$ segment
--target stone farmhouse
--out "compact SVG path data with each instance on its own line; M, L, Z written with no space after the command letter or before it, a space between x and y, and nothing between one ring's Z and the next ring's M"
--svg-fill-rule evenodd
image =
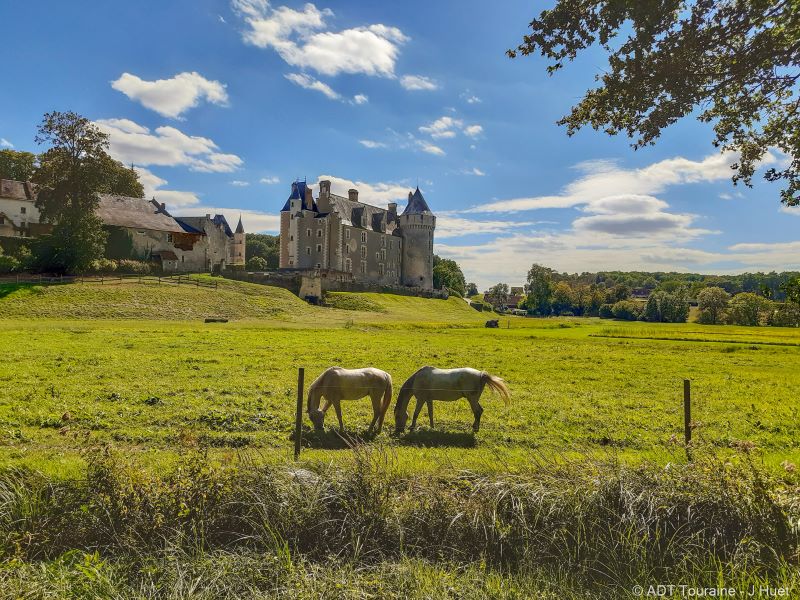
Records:
M240 218L236 230L232 230L223 215L185 216L171 216L164 204L151 200L100 193L97 214L108 233L106 256L113 259L136 259L156 262L164 272L211 272L243 267L245 263L245 232ZM35 238L50 231L51 225L39 223L39 212L35 206L36 194L34 186L27 182L0 180L0 237Z
M305 272L324 271L338 273L355 282L391 287L402 287L433 290L433 242L436 219L418 188L408 194L408 202L402 213L398 214L397 203L389 203L388 210L361 202L357 190L349 189L347 198L331 193L331 181L324 180L319 183L319 193L316 201L306 182L297 181L292 184L291 193L280 213L280 269Z

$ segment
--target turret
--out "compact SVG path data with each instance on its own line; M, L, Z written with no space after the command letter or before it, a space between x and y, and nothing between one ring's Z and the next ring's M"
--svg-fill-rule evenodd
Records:
M418 187L414 192L409 194L409 200L402 214L398 217L400 233L403 239L402 250L402 258L401 281L402 285L433 289L433 241L436 218L428 206Z
M236 267L243 267L246 262L246 236L241 217L241 214L233 237L232 258L231 264Z

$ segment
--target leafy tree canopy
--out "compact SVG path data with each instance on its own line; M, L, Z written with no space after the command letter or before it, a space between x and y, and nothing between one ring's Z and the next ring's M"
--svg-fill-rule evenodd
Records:
M33 153L8 149L2 149L0 152L0 179L8 179L20 181L27 181L31 180L36 164L36 157Z
M254 270L277 269L279 265L279 236L265 234L247 233L245 240L246 248L245 253L248 258L248 262L247 269ZM250 261L256 258L260 258L265 262L257 261L251 265Z
M434 288L439 289L446 288L463 297L467 286L465 278L459 265L454 261L450 259L444 259L434 254L433 263L433 282Z
M517 48L508 51L509 57L539 53L549 60L548 73L555 73L590 47L599 46L608 56L608 68L598 77L599 85L589 90L561 121L570 136L586 125L613 135L624 132L632 139L632 147L638 148L655 143L663 129L695 111L699 120L713 125L715 147L739 153L732 181L749 185L758 162L768 149L774 146L791 157L788 166L768 170L764 176L771 181L784 180L781 200L788 205L800 204L800 99L797 95L800 54L800 4L795 0L557 0L554 7L544 11L530 23L531 31Z

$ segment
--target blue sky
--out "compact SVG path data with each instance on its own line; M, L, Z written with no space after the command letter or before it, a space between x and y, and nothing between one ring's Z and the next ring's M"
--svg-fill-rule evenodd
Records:
M519 42L531 17L548 3L508 1L496 6L482 1L269 3L264 0L176 0L170 1L1 3L0 20L17 25L4 28L6 90L0 97L0 146L37 151L32 137L44 111L72 109L94 120L111 135L111 154L137 167L148 191L178 215L222 211L232 221L242 213L246 230L275 232L279 213L294 178L332 178L335 193L356 185L363 201L378 205L404 199L417 182L438 218L436 253L457 259L469 279L484 287L500 281L520 285L532 261L570 272L623 269L729 272L800 269L799 211L780 208L777 186L757 180L754 189L731 185L729 165L736 157L715 154L707 126L688 119L667 130L657 146L633 152L625 139L587 130L569 139L556 123L606 65L601 53L590 53L553 78L544 74L545 62L537 57L509 60L503 52ZM774 152L764 162L778 164L784 159Z

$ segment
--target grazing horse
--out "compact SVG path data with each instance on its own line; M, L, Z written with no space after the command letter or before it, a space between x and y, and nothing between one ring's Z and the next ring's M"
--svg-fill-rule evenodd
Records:
M423 405L427 403L431 427L433 427L433 400L454 401L464 397L469 401L475 418L473 425L473 431L478 432L483 409L478 401L486 385L499 394L507 404L510 400L510 393L504 381L486 372L469 368L447 369L439 369L426 365L413 374L401 387L395 408L396 433L400 433L404 430L408 419L407 408L412 396L416 396L417 402L410 429L414 431L417 419Z
M374 417L369 428L370 434L377 423L377 433L380 433L385 414L390 404L392 395L392 379L388 373L375 368L347 369L335 366L329 368L313 381L309 388L307 400L307 410L309 417L317 431L323 431L324 414L333 404L340 426L340 431L344 431L340 401L359 399L370 395L373 405ZM319 409L321 397L325 399L325 405Z

